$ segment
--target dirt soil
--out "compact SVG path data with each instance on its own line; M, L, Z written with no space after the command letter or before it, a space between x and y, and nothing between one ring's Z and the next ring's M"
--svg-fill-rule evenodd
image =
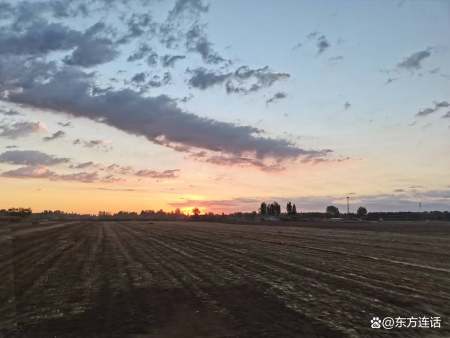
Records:
M183 222L51 222L37 224L24 223L0 224L0 337L249 337L450 337L450 223L398 223L391 227L389 223L313 226L286 227ZM438 316L442 318L441 328L370 329L370 318L375 317Z

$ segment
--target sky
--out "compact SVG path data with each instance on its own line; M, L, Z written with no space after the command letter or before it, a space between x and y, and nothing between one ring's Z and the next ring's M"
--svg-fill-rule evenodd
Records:
M198 207L204 212L256 211L262 201L295 202L298 211L324 211L327 205L334 204L343 209L349 195L353 212L361 205L372 211L450 210L450 3L446 0L349 0L345 1L255 0L244 1L168 0L95 0L9 1L0 1L0 208L29 207L36 211L51 209L85 213L173 209L185 211Z

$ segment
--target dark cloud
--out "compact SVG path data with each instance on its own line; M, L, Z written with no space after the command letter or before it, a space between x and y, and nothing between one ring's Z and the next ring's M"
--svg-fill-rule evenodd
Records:
M422 62L427 58L431 56L431 48L428 48L428 49L417 52L414 53L407 57L401 62L396 65L400 68L408 70L412 70L412 71L420 69L421 67Z
M134 13L127 19L126 24L128 29L126 34L120 39L118 41L119 44L127 43L134 39L151 34L156 34L158 27L158 23L154 22L150 14L146 13L138 14Z
M23 150L14 150L12 151L7 151L1 154L0 155L0 162L5 163L19 165L25 165L30 166L43 165L47 166L70 162L69 158L62 158L51 155L39 151Z
M55 62L46 62L39 60L29 58L25 56L2 55L0 54L0 96L7 96L7 90L14 90L18 88L25 88L33 86L34 83L44 81L50 78L51 76L57 69Z
M327 39L324 35L321 35L317 40L317 47L318 51L317 54L321 54L322 53L331 46Z
M18 139L16 138L27 136L31 134L46 130L46 127L42 123L38 122L30 122L24 121L22 122L15 122L10 124L6 124L0 125L0 137L3 137L11 139Z
M267 66L260 68L252 69L247 66L241 66L233 72L225 73L218 73L207 70L203 68L199 68L192 70L188 70L189 73L193 74L189 81L189 83L192 87L204 90L217 84L225 83L226 90L228 94L234 93L239 94L247 94L261 90L261 89L271 87L276 82L290 77L290 74L273 72Z
M188 51L199 53L205 63L210 64L217 64L228 61L226 60L213 50L213 45L208 39L205 32L203 27L199 25L195 25L186 33L186 47Z
M230 123L221 122L199 116L184 111L178 107L175 100L164 95L153 97L145 97L131 90L108 91L98 95L91 95L91 89L93 80L92 76L73 68L66 68L55 73L49 81L34 84L11 94L8 99L14 102L84 117L110 125L132 134L145 136L151 141L165 146L176 145L199 148L227 154L239 155L246 153L251 153L258 158L270 157L282 159L293 159L306 156L313 156L322 157L327 154L320 150L305 150L284 139L274 139L261 136L262 130L249 126L240 126ZM288 77L288 75L268 72L266 67L259 70L245 70L237 73L237 77L255 76L262 84L267 85L272 83L281 77Z
M13 29L3 29L0 34L0 54L15 55L30 55L37 56L44 55L53 51L60 51L75 48L71 55L63 59L67 64L78 65L88 67L104 63L113 60L118 54L111 40L107 38L101 38L96 36L107 31L106 26L102 23L98 23L88 28L84 34L58 23L49 23L43 20L39 20L26 27L24 31Z
M211 71L206 70L208 69L202 68L197 68L193 70L188 70L189 73L193 74L189 80L189 83L192 87L204 90L208 88L218 84L222 84L228 79L232 76L232 73L221 74Z
M179 169L173 169L169 170L160 171L150 170L140 170L135 173L136 176L148 178L162 179L166 179L177 178L179 174Z
M344 103L344 110L347 110L351 108L351 103L347 101L347 102Z
M165 55L161 57L162 66L165 67L173 67L177 61L187 58L183 55Z
M43 140L47 142L50 141L58 139L63 137L67 134L63 131L57 131L50 136L44 137Z
M442 108L446 108L450 107L450 103L446 101L442 101L438 102L434 102L434 107L431 107L425 108L416 113L416 117L422 117L427 116L434 113L440 109Z
M0 33L0 54L27 55L41 55L52 51L63 50L67 50L76 46L80 41L82 34L63 25L58 23L49 23L42 20L31 25L23 32L17 32L14 30L5 29L3 28Z
M266 100L266 105L267 105L276 101L283 99L287 97L287 94L283 92L278 92L273 95L273 96Z
M136 61L141 60L146 57L147 63L149 66L153 66L157 64L158 59L158 55L151 47L146 44L141 44L138 49L137 51L136 51L127 58L127 62L132 62Z
M72 54L64 59L65 64L87 67L90 67L109 62L115 59L115 58L119 53L114 45L112 41L106 38L101 39L97 38L98 39L89 39L82 41L72 53Z
M172 78L170 72L165 72L162 76L158 75L153 75L147 82L147 74L142 72L134 75L131 81L132 85L138 89L141 94L147 91L152 88L158 88L167 85L171 82Z
M165 72L161 78L159 75L155 75L148 81L147 85L150 87L160 87L166 85L170 83L172 78L170 73L169 72Z
M141 83L145 82L146 78L146 74L143 72L141 72L136 74L132 77L131 81L137 83Z
M168 20L170 21L178 19L179 17L187 14L196 17L198 16L198 14L207 12L209 10L209 6L206 4L204 4L202 0L177 0L174 6L169 13Z
M442 118L450 118L450 111L449 111L444 115L443 114Z
M9 145L5 147L7 148L5 149L15 149L19 147L15 145Z

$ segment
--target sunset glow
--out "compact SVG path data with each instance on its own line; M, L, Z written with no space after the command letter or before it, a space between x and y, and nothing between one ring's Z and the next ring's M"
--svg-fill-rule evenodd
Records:
M449 2L443 1L366 1L352 0L343 5L338 1L286 1L274 11L274 1L248 2L234 0L225 2L171 1L91 2L84 14L75 1L67 4L62 15L44 1L27 12L14 1L8 1L0 17L0 204L3 208L30 207L36 211L51 209L85 213L178 209L189 215L196 206L202 212L226 213L257 210L261 201L294 201L300 211L323 211L328 203L344 206L346 196L350 196L352 209L363 203L371 210L418 210L420 202L422 210L448 210L450 203L450 137L450 85Z

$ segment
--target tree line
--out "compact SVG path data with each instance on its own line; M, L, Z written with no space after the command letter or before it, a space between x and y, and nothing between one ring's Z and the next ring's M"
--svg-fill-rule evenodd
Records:
M262 202L259 209L259 213L262 215L280 216L281 212L281 207L279 203L275 201L274 202L267 204L266 202ZM289 201L286 206L286 213L289 215L296 215L297 213L297 209L295 204L293 204Z

